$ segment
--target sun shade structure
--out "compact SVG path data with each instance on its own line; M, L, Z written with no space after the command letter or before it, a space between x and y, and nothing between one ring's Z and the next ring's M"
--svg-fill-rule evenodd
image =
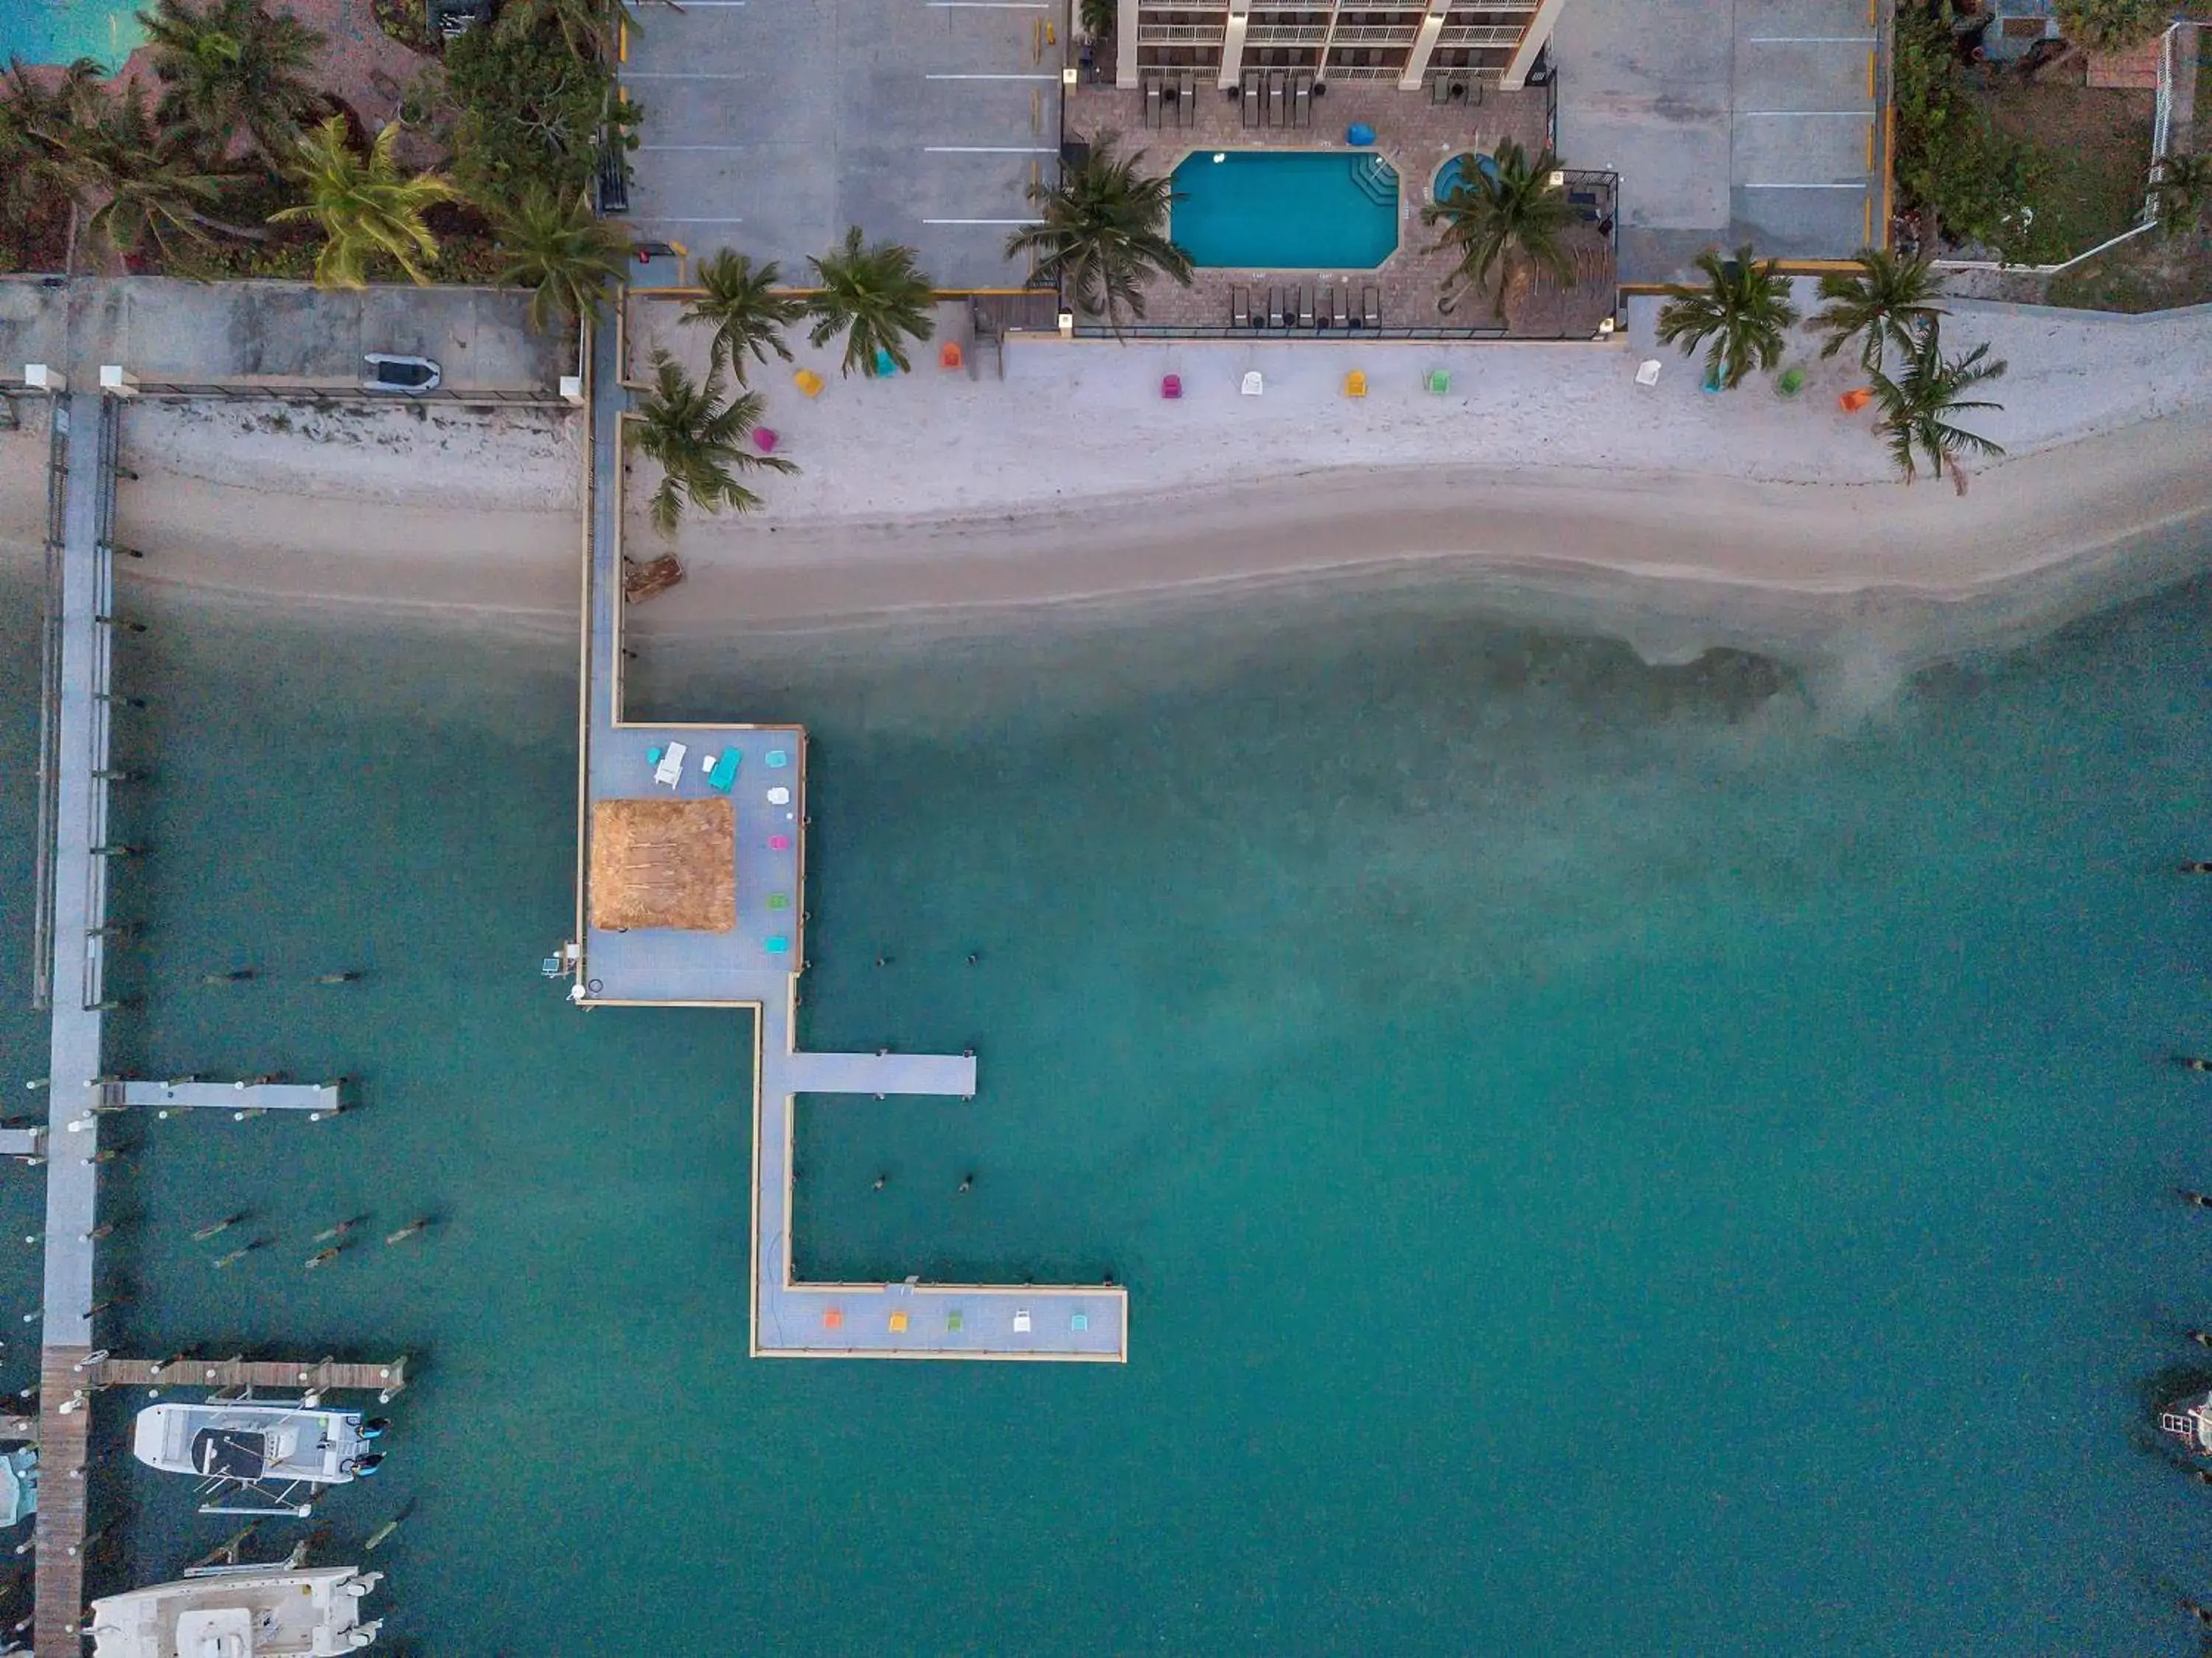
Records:
M592 926L603 929L666 929L712 932L728 932L735 927L735 813L728 798L665 800L623 799L597 802L592 806L589 885Z

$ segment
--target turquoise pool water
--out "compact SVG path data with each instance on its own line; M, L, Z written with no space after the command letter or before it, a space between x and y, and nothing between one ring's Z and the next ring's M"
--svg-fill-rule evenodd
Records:
M1437 172L1431 184L1431 199L1441 202L1460 186L1463 176L1466 155L1451 156ZM1492 178L1497 176L1496 163L1489 155L1478 153L1475 157L1475 165L1480 172Z
M1176 198L1171 216L1171 235L1199 266L1254 269L1365 269L1377 265L1397 247L1398 177L1387 162L1371 152L1200 152L1186 159L1173 174Z
M81 57L91 57L112 71L119 70L127 57L143 40L137 17L137 5L126 0L0 0L0 62L13 58L32 65L68 64Z

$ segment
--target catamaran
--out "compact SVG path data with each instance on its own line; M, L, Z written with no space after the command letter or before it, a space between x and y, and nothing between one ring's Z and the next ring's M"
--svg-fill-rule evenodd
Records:
M157 1469L200 1477L203 1513L307 1515L319 1489L373 1474L382 1461L382 1453L370 1448L389 1426L383 1419L295 1402L264 1402L246 1399L158 1404L143 1410L136 1418L132 1451L138 1460Z

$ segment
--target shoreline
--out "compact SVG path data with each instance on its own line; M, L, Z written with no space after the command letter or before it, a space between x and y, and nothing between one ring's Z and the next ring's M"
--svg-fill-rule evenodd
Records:
M1826 479L1779 481L1710 469L1730 451L1708 431L1671 469L1595 464L1572 452L1479 466L1413 459L1318 467L1303 451L1262 450L1233 482L1174 474L1154 491L1010 499L981 511L941 494L902 514L871 511L881 491L855 490L846 513L688 519L675 541L689 579L627 619L639 641L686 646L742 638L763 652L875 643L1261 607L1287 596L1424 588L1502 617L1621 637L1652 662L1682 661L1712 646L1909 662L2039 630L2185 576L2212 562L2212 411L2192 406L2039 442L1979 472L1964 499L1941 479L1906 485L1862 471L1863 447ZM583 552L582 421L387 408L233 420L185 404L134 409L125 442L137 478L119 499L118 544L149 551L130 578L173 595L351 626L390 622L488 636L574 638ZM44 433L28 423L0 438L0 560L35 571L44 519ZM640 557L662 549L634 511L625 533ZM1111 479L1048 452L1038 458L1095 485Z

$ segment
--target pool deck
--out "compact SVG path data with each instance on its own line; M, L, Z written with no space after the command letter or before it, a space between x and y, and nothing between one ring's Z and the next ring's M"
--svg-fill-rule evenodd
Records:
M805 732L794 725L631 723L623 718L621 430L631 390L622 382L620 336L611 326L596 331L591 343L590 503L583 551L575 981L569 996L581 1008L675 1005L750 1009L753 1014L753 1159L750 1351L753 1356L1121 1362L1127 1360L1127 1293L1118 1286L797 1283L792 1277L793 1159L798 1096L806 1094L975 1097L979 1082L973 1056L800 1052L797 1048L798 980L805 968ZM637 928L615 932L590 926L590 833L594 804L622 798L702 798L717 792L700 764L704 754L732 750L743 756L726 794L736 808L736 924L722 932ZM673 789L656 783L648 751L681 741L688 751Z
M1142 92L1095 84L1068 88L1064 101L1064 135L1079 141L1108 131L1120 133L1124 153L1143 149L1147 170L1170 171L1188 155L1217 151L1297 149L1349 153L1343 135L1352 123L1368 124L1378 135L1371 150L1390 161L1401 180L1398 250L1372 269L1339 271L1201 268L1188 289L1157 280L1144 288L1148 326L1220 331L1231 322L1231 289L1243 285L1261 306L1270 285L1347 286L1354 311L1364 286L1378 286L1384 330L1494 329L1488 295L1469 296L1449 315L1438 314L1437 291L1455 263L1449 255L1427 253L1437 233L1419 222L1431 180L1446 160L1469 150L1490 152L1509 137L1535 155L1546 145L1550 107L1542 89L1485 90L1480 101L1432 105L1424 94L1398 92L1393 85L1346 81L1333 83L1312 104L1311 125L1304 129L1245 125L1241 102L1213 93L1196 100L1196 121L1189 127L1146 128ZM1588 338L1613 310L1615 297L1611 246L1593 232L1577 239L1576 285L1565 289L1547 273L1510 296L1502 333L1516 338Z

